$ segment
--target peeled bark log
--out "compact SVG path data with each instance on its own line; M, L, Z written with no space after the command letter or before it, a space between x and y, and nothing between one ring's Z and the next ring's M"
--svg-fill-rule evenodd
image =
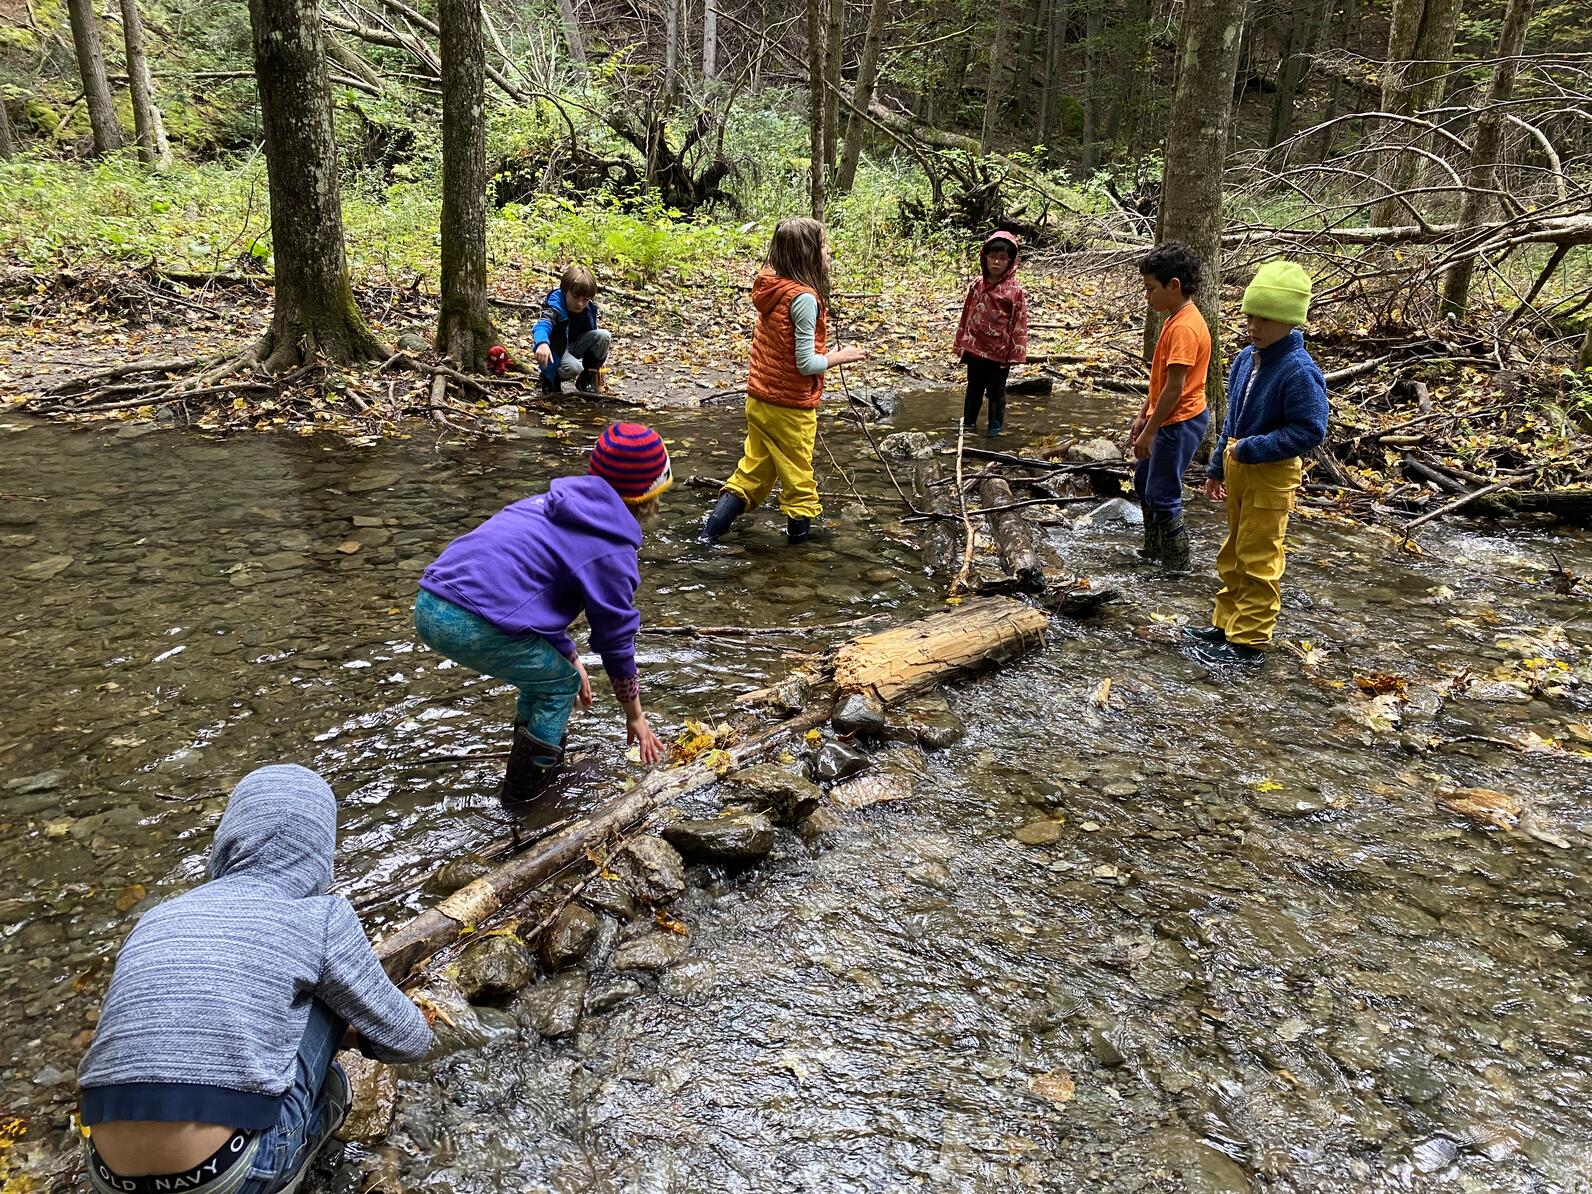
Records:
M435 347L468 372L483 372L488 368L487 353L495 340L486 293L486 227L485 194L488 178L485 158L484 103L484 53L481 0L442 0L439 6L443 94L443 206L441 224L441 302Z
M275 263L274 308L271 326L256 351L268 372L287 371L320 356L342 364L380 357L383 352L355 305L346 267L336 147L319 10L315 0L249 0L255 70L264 128Z
M1015 510L1006 510L989 516L1003 570L1016 580L1021 591L1034 593L1042 592L1046 586L1044 570L1035 548L1035 529ZM1005 480L997 476L984 478L979 487L980 499L985 508L1009 506L1015 502L1013 492Z
M970 598L956 608L886 632L853 640L840 648L834 659L834 679L841 690L870 692L887 704L930 688L955 677L1016 658L1042 645L1049 622L1046 613L1008 597Z
M118 123L106 73L98 19L91 0L68 0L68 10L78 64L93 135L94 156L102 156L121 148L124 142L122 131Z

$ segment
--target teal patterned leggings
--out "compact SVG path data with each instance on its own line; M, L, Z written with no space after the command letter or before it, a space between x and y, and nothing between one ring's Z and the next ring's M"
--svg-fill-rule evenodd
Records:
M422 589L415 604L415 628L420 639L433 649L464 666L515 685L519 690L516 716L538 740L551 745L559 745L581 684L575 667L541 635L510 636L477 615Z

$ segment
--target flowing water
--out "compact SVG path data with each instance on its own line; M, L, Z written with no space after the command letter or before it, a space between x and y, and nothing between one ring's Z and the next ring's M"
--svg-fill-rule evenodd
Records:
M635 988L605 971L615 930L561 992L596 994L573 1036L546 1041L509 1014L487 1013L480 1044L404 1071L396 1130L374 1155L351 1147L322 1163L308 1189L450 1191L1567 1191L1592 1189L1592 1047L1585 906L1592 895L1592 610L1548 583L1557 568L1592 573L1592 544L1578 532L1432 528L1417 555L1387 536L1318 516L1295 521L1280 648L1260 674L1227 684L1178 653L1174 621L1208 610L1209 576L1157 582L1126 565L1132 532L1118 526L1049 532L1071 567L1122 588L1125 600L1085 626L1057 619L1045 651L950 694L970 736L917 766L913 798L859 810L811 846L786 833L764 865L737 875L700 872L673 915L691 928L683 960ZM319 437L204 438L168 432L5 425L0 578L0 992L1 1100L29 1129L0 1167L59 1174L78 1060L117 944L142 909L196 881L228 787L258 763L298 760L327 774L342 801L340 873L375 932L425 905L420 886L438 862L505 832L495 787L505 747L511 695L416 646L409 618L417 574L449 538L578 462L602 412L580 410L497 445L440 448L428 437L361 447ZM822 541L787 550L772 512L744 520L716 551L692 542L711 492L679 484L642 550L646 624L772 626L790 633L744 640L643 637L643 696L660 730L728 714L734 694L770 682L860 618L943 610L888 484L855 430L828 421L819 477L834 519ZM679 477L726 474L739 447L737 410L660 413ZM1524 831L1485 830L1433 804L1443 787L1502 789L1525 804ZM604 692L573 728L613 780L625 774L621 717ZM1011 426L1109 424L1116 412L1083 398L1012 405ZM951 408L943 395L906 401L897 427L942 425ZM1190 517L1207 564L1220 538L1219 513L1196 501ZM1013 831L1040 818L1060 823L1049 845L1022 845Z

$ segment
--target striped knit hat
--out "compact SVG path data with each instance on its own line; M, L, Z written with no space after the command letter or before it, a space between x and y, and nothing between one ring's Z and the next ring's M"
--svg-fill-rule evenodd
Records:
M638 505L662 494L673 482L668 455L662 438L655 430L643 425L631 423L617 423L609 426L599 438L591 453L589 472L608 481L627 504Z

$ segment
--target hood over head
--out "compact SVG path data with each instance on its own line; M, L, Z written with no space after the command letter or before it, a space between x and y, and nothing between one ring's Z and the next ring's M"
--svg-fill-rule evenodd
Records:
M766 268L757 272L752 285L751 296L755 308L763 315L768 315L783 301L811 288L800 282L780 275Z
M559 526L575 531L598 536L616 544L639 548L642 542L640 525L612 484L602 476L589 475L554 478L550 484L543 508L548 519Z
M981 274L987 277L986 259L991 250L998 245L1007 249L1011 256L1011 262L1007 270L996 282L1005 281L1016 273L1020 259L1021 247L1021 239L1014 233L1002 230L997 230L989 235L982 246L980 258Z
M274 765L257 768L235 786L216 832L208 866L212 879L247 877L273 886L289 899L323 894L331 886L336 839L336 799L330 787L317 773L299 765Z

